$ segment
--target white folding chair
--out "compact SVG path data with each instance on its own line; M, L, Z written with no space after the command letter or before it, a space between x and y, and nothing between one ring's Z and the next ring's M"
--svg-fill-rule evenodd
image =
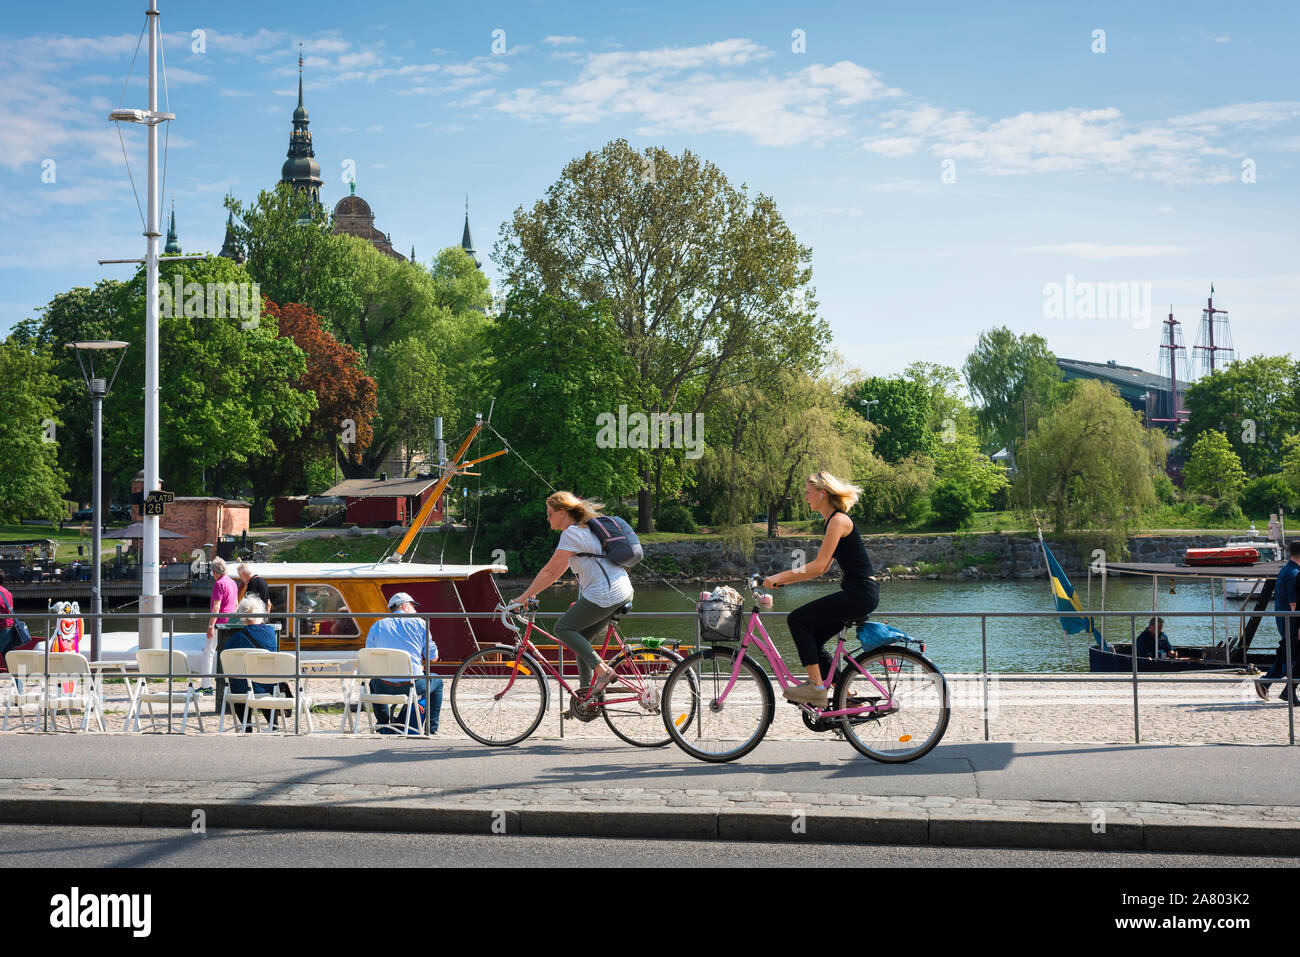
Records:
M369 690L369 677L380 677L393 682L400 680L393 676L412 674L412 660L406 652L399 649L383 648L361 648L357 653L358 695L356 701L354 729L359 733L361 711L365 711L368 716L368 728L373 733L376 729L373 705L383 705L393 709L403 706L408 717L417 706L414 680L410 681L406 694L390 693L374 693ZM391 721L378 727L390 727L405 734L406 725ZM346 731L350 703L345 705L344 726ZM396 712L390 711L390 718Z
M157 730L158 724L153 705L165 705L170 716L175 701L183 701L182 733L186 732L188 713L193 703L200 732L204 731L200 705L200 693L189 668L188 656L183 651L175 650L170 651L170 671L173 679L169 688L157 691L149 691L148 684L150 678L165 680L168 674L169 652L165 649L137 649L137 662L139 673L137 692L134 696L132 712L128 714L127 723L134 717L135 731L140 732L140 715L142 706L147 705L150 713L151 730ZM183 681L183 687L176 688Z
M243 721L234 710L235 705L246 705L250 692L236 693L231 690L230 681L231 677L244 678L244 660L248 653L256 649L237 648L223 650L220 656L221 670L226 679L222 695L218 733L224 731L224 719L228 713L232 718L232 726L238 727L243 725Z
M81 731L89 731L90 717L94 716L101 732L105 730L99 695L86 656L73 652L51 652L48 656L49 674L43 708L52 708L51 724L57 728L57 717L60 710L66 714L69 731L74 730L72 723L72 712L75 708L83 713Z
M25 714L30 707L39 716L45 693L43 673L44 667L44 652L25 650L14 650L7 653L5 658L10 680L10 688L4 696L5 713L0 730L7 730L10 709L16 707L20 730L26 728Z
M312 699L303 691L303 682L295 676L296 665L295 654L287 652L270 652L250 650L244 659L244 670L247 675L254 677L249 680L277 686L275 691L264 694L255 693L251 684L245 710L246 714L244 729L248 730L253 711L269 711L268 720L269 730L274 730L274 714L299 708L306 719L308 734L314 731L311 713ZM292 679L296 694L286 696L279 693L278 685L282 679Z

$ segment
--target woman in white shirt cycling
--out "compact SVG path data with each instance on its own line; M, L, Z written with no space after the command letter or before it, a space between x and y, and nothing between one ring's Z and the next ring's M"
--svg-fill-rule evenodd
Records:
M624 568L602 557L602 544L586 523L599 515L600 503L580 498L568 491L559 491L546 499L547 518L551 528L561 532L558 547L551 558L516 602L525 603L559 579L567 569L572 569L579 582L579 598L557 621L555 637L577 656L580 680L579 700L599 695L614 677L614 672L593 649L592 640L602 633L611 619L633 596L633 588Z

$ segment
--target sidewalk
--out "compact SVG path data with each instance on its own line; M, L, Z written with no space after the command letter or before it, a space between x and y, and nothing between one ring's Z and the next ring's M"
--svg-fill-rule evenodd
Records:
M766 742L748 757L724 766L699 763L672 749L646 750L595 741L534 741L509 749L490 749L462 741L325 737L90 736L17 734L0 738L0 823L190 827L200 818L207 828L248 827L620 837L992 846L1300 855L1300 749L1278 746L963 744L943 746L914 765L888 766L865 760L841 742Z

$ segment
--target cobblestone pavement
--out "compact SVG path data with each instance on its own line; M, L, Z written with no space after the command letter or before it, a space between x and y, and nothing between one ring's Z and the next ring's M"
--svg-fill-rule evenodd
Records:
M1097 819L1101 810L1110 823L1135 820L1194 823L1241 822L1246 820L1300 826L1300 807L1103 801L1096 802L1036 801L939 796L875 796L862 794L745 790L641 788L569 788L539 787L465 790L371 784L327 783L203 782L166 780L128 781L110 778L12 778L0 780L0 803L33 798L108 799L125 803L159 801L200 807L219 803L273 801L279 805L308 805L379 804L414 808L455 807L484 809L564 806L595 809L666 808L716 809L757 808L788 811L841 810L933 816L958 814L1085 821Z
M1126 676L1101 676L1100 682L1060 679L1043 680L1042 676L991 675L987 683L988 740L1014 742L1130 743L1134 741L1133 682ZM1277 700L1278 684L1266 703L1256 696L1253 681L1237 674L1192 679L1163 676L1144 677L1139 684L1138 724L1142 742L1284 744L1290 742L1289 707ZM985 685L977 675L948 675L952 706L945 743L986 741L984 719ZM314 717L317 733L340 733L343 690L338 678L308 680L308 692L316 702ZM778 700L776 715L767 737L773 740L815 739L822 736L805 729L796 708ZM563 721L563 737L616 740L603 719L591 722ZM539 741L561 737L560 697L552 688L549 711L535 735ZM125 731L126 701L110 699L105 709L108 731ZM440 733L450 738L467 739L453 718L445 695ZM215 703L204 699L204 720L215 719Z

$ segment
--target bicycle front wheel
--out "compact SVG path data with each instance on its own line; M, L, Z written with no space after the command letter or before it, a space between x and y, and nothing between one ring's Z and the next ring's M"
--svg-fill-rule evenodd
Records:
M521 654L516 661L514 648L488 648L475 653L465 660L455 674L450 691L451 710L458 724L474 740L489 746L509 746L524 740L534 732L543 719L548 704L548 691L541 666L527 654Z
M737 649L707 648L688 656L670 674L663 690L663 720L672 740L689 755L705 761L724 762L739 758L753 750L761 741L774 717L774 696L770 680L754 660ZM737 678L732 685L733 671Z
M662 747L673 740L666 730L662 714L663 689L671 672L682 661L681 656L665 649L635 648L620 654L609 663L619 677L603 693L607 702L602 708L606 723L618 737L630 744L641 747ZM684 723L688 724L695 716L691 709Z
M884 706L885 710L845 716L839 719L844 735L855 749L867 757L886 763L903 763L922 757L938 744L946 730L950 715L950 701L944 676L927 658L909 649L888 646L856 655L854 659L874 682L850 663L842 669L835 688L834 710L865 706Z

